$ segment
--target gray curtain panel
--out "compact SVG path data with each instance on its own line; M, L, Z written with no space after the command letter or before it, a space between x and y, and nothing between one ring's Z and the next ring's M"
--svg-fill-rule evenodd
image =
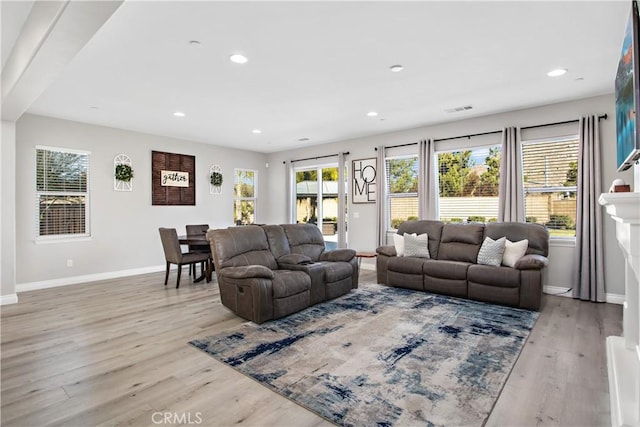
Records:
M525 222L525 212L522 169L520 139L520 129L516 127L503 128L502 137L502 159L500 167L499 199L498 222L512 221L517 222Z
M433 139L423 140L419 142L419 158L418 191L419 203L418 210L420 219L437 220L436 216L438 211L437 200L437 181L435 151L435 143Z
M598 200L601 193L601 162L599 128L599 122L597 116L580 117L579 124L579 146L577 192L576 243L576 274L575 274L572 294L574 298L597 302L605 302L604 275L602 224L602 212Z
M385 147L381 145L377 149L377 158L376 201L376 236L377 246L382 246L387 244L386 239L387 226L386 225L386 182L385 159Z
M337 228L338 234L338 248L346 248L346 233L344 217L346 202L345 193L346 195L345 178L345 154L341 151L338 155L338 222Z

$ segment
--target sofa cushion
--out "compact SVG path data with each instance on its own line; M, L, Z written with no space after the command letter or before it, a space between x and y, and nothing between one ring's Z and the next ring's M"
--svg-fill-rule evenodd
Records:
M526 239L516 242L512 242L507 239L503 256L502 264L509 267L515 267L516 262L525 255L528 247L528 240Z
M500 266L502 262L505 249L506 238L502 237L496 240L491 239L490 237L486 237L479 251L478 256L477 263L481 265L485 265Z
M408 274L412 274L423 275L423 264L430 261L421 258L405 257L394 257L389 259L388 266L388 271L394 271Z
M274 272L274 276L272 284L273 294L273 298L282 298L291 296L302 292L309 291L311 284L310 277L302 271L276 270Z
M404 234L404 257L414 257L430 259L428 244L428 234L423 234L417 235Z
M455 280L463 280L467 279L467 270L471 264L464 262L436 260L424 261L423 270L426 275L433 277Z
M467 281L498 287L520 287L520 272L519 270L507 267L499 267L480 265L471 265L468 270Z
M263 229L257 226L245 226L241 227L233 227L226 229L211 230L206 234L214 248L213 254L217 259L217 268L245 266L252 265L262 265L271 269L277 269L278 266L275 258L270 250L266 235Z
M549 254L549 234L547 229L543 226L539 224L511 222L503 222L501 223L487 223L485 226L485 235L494 239L501 237L505 237L513 242L525 239L529 240L529 245L527 249L527 254L541 255L547 257Z
M353 268L348 262L334 261L332 262L323 262L320 264L324 266L325 274L325 282L329 283L334 282L350 277L353 273Z
M444 260L458 261L472 263L476 263L479 250L484 238L484 224L445 224L442 231L442 236L437 259Z
M438 255L441 236L444 223L440 221L426 220L413 220L407 221L399 225L397 234L401 235L408 234L422 234L426 233L429 237L429 250L431 258L437 259Z
M306 255L314 261L317 261L320 255L325 249L325 243L320 229L315 224L285 224L281 225L287 238L291 253L296 253Z

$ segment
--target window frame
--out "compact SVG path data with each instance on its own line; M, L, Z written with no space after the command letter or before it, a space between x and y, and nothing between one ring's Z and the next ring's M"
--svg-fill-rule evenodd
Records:
M384 179L386 211L386 227L389 232L394 232L398 230L392 227L391 208L391 199L399 199L415 197L419 202L419 198L418 187L415 193L391 193L390 190L391 185L389 173L389 169L387 167L388 161L393 160L415 158L417 167L416 170L416 177L419 183L419 159L417 153L409 153L405 154L401 154L392 156L385 156L384 163Z
M496 147L501 149L501 142L496 143L485 144L462 147L451 148L435 150L434 153L434 170L435 176L431 178L436 180L436 196L437 200L436 204L437 208L436 213L436 218L440 221L441 214L440 177L440 172L439 155L443 153L451 153L463 151L472 151L481 149L485 149L489 150ZM496 213L498 210L499 199L496 202ZM468 214L463 217L468 218L471 216L477 216ZM500 180L498 177L498 192L499 190ZM491 196L497 198L500 196ZM503 153L500 151L501 157ZM479 198L483 196L475 196ZM502 156L500 160L502 163Z
M236 207L236 203L245 201L253 203L253 222L254 224L257 216L258 185L258 170L253 169L241 168L234 168L234 189L233 193L234 197L233 214L233 221L237 226L237 221L235 217ZM253 197L243 197L238 195L235 188L236 184L236 180L239 176L239 171L246 172L253 172Z
M568 187L563 186L543 187L535 187L532 189L526 189L524 179L524 150L525 146L539 143L550 142L560 143L565 142L572 142L576 141L578 145L577 150L576 159L579 163L579 134L573 134L563 135L540 138L521 140L520 147L520 157L522 168L523 191L522 196L526 214L527 193L548 193L571 192L575 192L577 198L577 185ZM577 229L575 229L576 235L572 236L549 236L550 242L555 246L561 246L574 247L576 242ZM577 215L577 205L576 207L576 217Z
M91 196L90 181L91 171L91 152L86 150L40 145L36 145L34 153L35 170L35 200L36 204L35 215L35 243L59 243L83 241L91 240L92 236L91 229ZM82 192L76 191L43 191L38 189L38 151L49 151L74 154L86 156L86 191ZM42 196L80 196L84 197L84 233L52 234L41 235L40 201Z

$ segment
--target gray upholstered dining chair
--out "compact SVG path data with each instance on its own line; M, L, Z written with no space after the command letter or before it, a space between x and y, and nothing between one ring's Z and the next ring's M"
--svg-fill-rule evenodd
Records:
M193 265L200 262L209 264L210 253L206 252L189 252L183 253L181 249L177 233L175 228L164 228L160 227L159 231L166 259L166 271L164 285L167 285L170 268L170 264L177 264L178 268L177 277L176 288L179 288L182 268L184 264Z
M200 224L198 225L186 225L186 235L205 235L209 229L209 224ZM202 252L206 253L211 254L211 250L210 245L188 245L189 252ZM189 274L193 274L194 278L196 275L196 271L195 264L189 264ZM201 264L201 268L204 269L204 264Z

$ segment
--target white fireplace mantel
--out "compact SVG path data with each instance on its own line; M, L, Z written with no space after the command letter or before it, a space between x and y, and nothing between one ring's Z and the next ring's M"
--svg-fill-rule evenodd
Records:
M609 378L609 388L611 400L611 417L613 426L640 426L640 268L640 193L634 192L626 193L602 193L598 202L605 207L607 212L616 223L616 237L625 258L625 302L623 308L623 337L607 336L607 362Z

